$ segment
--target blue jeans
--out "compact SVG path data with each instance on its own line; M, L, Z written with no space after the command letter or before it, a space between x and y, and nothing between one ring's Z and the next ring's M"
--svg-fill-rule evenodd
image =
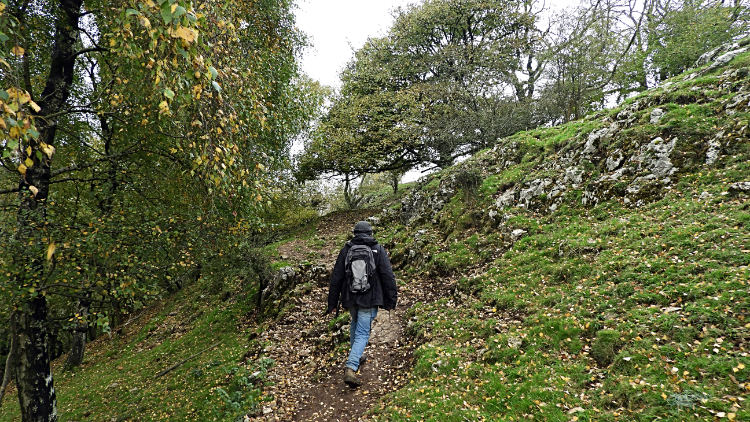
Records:
M371 326L372 322L377 316L377 307L367 308L362 308L354 305L348 309L351 315L350 336L350 342L351 350L345 366L357 372L360 359L369 340Z

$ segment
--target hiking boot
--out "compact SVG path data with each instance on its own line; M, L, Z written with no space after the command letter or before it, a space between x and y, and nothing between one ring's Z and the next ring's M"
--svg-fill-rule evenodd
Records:
M359 363L359 365L358 372L365 363L366 363L367 359L364 355L360 358Z
M347 367L345 371L344 382L351 387L357 387L361 385L361 384L360 380L356 377L355 371Z

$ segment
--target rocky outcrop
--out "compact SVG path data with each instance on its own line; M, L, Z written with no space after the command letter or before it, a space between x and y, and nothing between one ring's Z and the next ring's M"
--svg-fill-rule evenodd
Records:
M544 159L536 169L509 186L497 191L494 205L487 211L489 219L495 219L507 207L520 207L542 211L555 211L563 201L576 198L584 205L592 206L614 197L631 206L639 206L658 199L673 185L684 167L703 164L714 165L729 149L734 138L746 136L747 128L743 128L731 138L725 128L718 128L713 136L696 144L694 140L684 140L666 133L646 139L629 137L625 130L636 125L652 125L658 128L669 117L669 110L661 104L675 101L696 102L706 101L705 93L688 90L679 82L670 82L657 88L647 95L626 105L619 111L599 121L599 127L578 136L562 148L560 152ZM402 201L400 214L404 223L412 223L421 218L435 222L440 212L457 190L454 178L429 179L437 188L432 190L418 189ZM492 149L456 166L475 166L490 173L499 173L521 162L528 153L517 141L501 141ZM719 78L717 85L738 93L725 101L724 110L729 115L748 110L750 99L750 84L747 77L750 72L747 68L726 70ZM724 66L750 46L750 38L735 44L721 47L704 55L696 65ZM683 157L695 155L694 151L702 151L703 157L691 162ZM545 173L545 177L527 177L534 173Z
M332 268L306 262L294 267L289 266L280 268L275 274L272 281L263 291L261 297L262 309L263 315L274 317L279 314L301 286L308 284L320 287L328 286Z
M577 123L581 130L567 140L546 149L540 147L544 142L521 142L522 137L499 140L494 147L442 172L423 179L401 202L399 208L386 210L380 218L420 227L413 239L400 246L394 259L397 264L423 268L431 262L434 255L449 250L446 244L437 249L428 246L442 243L454 231L467 229L458 225L455 207L445 208L464 188L460 182L460 175L473 172L502 182L484 182L483 191L496 189L489 204L483 202L481 211L467 205L459 218L478 220L472 229L489 230L496 236L495 251L501 253L523 237L522 228L507 225L516 208L543 213L552 212L564 205L593 207L605 201L614 200L631 207L638 207L659 200L676 187L681 177L704 166L717 166L739 146L748 143L750 121L738 118L726 119L750 111L750 68L730 68L702 85L691 82L700 72L667 82L611 112L600 112ZM703 58L706 70L725 66L750 46L750 38L740 43L710 52ZM694 128L684 122L695 109L718 121L726 121L721 128L702 123L708 119L693 119L701 128ZM748 195L750 187L744 184L736 184L728 188L731 195ZM715 113L726 114L718 120ZM523 136L534 136L532 131Z

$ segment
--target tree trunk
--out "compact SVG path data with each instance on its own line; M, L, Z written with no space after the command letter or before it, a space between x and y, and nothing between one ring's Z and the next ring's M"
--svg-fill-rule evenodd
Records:
M56 406L56 397L50 365L50 357L48 351L48 335L46 326L47 310L46 299L41 295L21 305L21 312L17 312L14 317L16 329L17 353L15 369L15 378L21 412L21 418L23 422L56 422L58 418Z
M65 365L66 369L70 369L81 365L83 361L84 357L85 348L87 340L88 324L88 318L90 302L82 299L79 302L79 318L74 331L72 346Z
M11 324L11 342L10 349L6 358L5 364L3 368L2 384L0 387L0 406L1 406L10 381L14 376L14 370L16 366L17 347L17 343L15 340L14 324Z
M40 137L28 141L28 148L22 148L23 154L20 161L31 162L20 181L18 228L16 235L19 246L13 256L18 268L24 268L16 277L17 286L33 286L40 289L45 276L44 261L47 239L46 203L49 193L51 157L41 154L41 142L54 146L58 117L51 117L65 111L74 80L76 55L75 46L79 39L79 23L82 0L61 0L51 5L50 16L54 16L54 39L50 53L49 71L42 94L37 102L40 108L35 118ZM19 309L14 318L18 348L17 365L14 372L23 422L56 422L58 418L56 407L56 397L50 365L49 341L47 329L47 304L45 296L30 290L30 295L18 304Z
M401 170L394 170L389 173L391 186L393 189L393 193L395 196L398 192L398 186L402 176Z

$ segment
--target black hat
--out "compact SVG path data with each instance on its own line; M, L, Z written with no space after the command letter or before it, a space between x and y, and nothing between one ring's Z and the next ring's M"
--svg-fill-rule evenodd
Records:
M361 233L372 234L373 229L371 224L369 222L365 221L359 221L354 227L353 231L356 235L356 233Z

